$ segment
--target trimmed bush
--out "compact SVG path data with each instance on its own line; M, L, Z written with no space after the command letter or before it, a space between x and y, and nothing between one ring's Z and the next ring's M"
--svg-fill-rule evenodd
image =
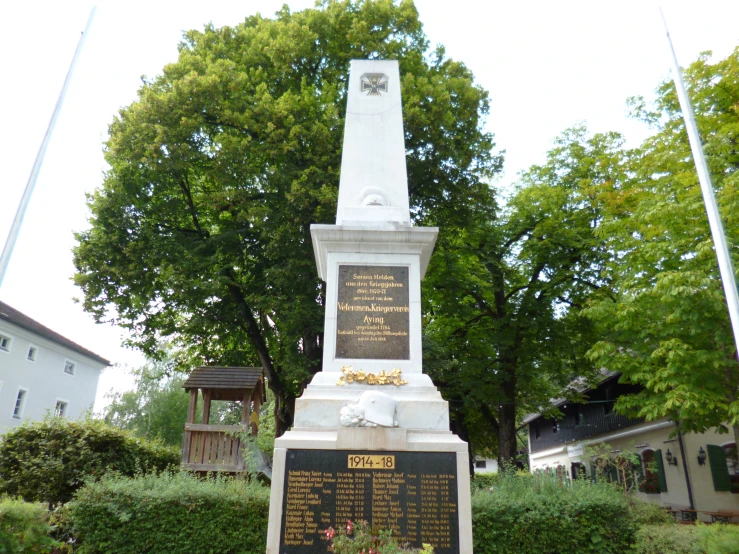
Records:
M472 489L473 491L482 490L489 490L494 487L499 477L499 473L480 473L474 475L471 481Z
M474 553L479 554L550 554L608 553L619 554L628 551L633 541L636 527L627 498L610 485L579 480L571 484L561 484L555 479L523 479L506 475L499 477L493 492L479 491L472 496L472 508Z
M164 554L191 552L221 554L251 554L265 551L269 504L269 489L254 483L230 478L200 479L186 473L166 474L129 477L107 476L80 489L74 501L69 504L70 515L84 554L142 554Z
M699 538L700 544L706 554L735 554L739 553L739 527L733 525L719 524L714 524L709 526L703 525L698 525L696 532Z
M52 528L48 523L48 511L44 505L36 503L29 503L19 500L6 498L0 500L0 553L7 554L22 554L41 553L48 554L52 547L59 546L57 542L51 539L49 535Z
M699 539L696 533L696 526L678 525L673 522L673 524L653 525L645 525L636 532L634 550L635 554L704 554L705 550L699 546Z
M108 471L116 471L126 475L133 475L138 472L157 471L180 464L180 454L174 450L157 443L138 438L127 432L110 426L98 420L71 421L53 416L40 422L26 423L10 431L0 439L0 494L22 497L26 501L54 504L68 502L87 477L98 478Z

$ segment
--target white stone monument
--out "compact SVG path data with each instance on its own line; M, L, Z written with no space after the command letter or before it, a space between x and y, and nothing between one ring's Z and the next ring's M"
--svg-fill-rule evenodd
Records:
M336 225L312 225L311 230L319 276L326 282L326 306L322 368L296 403L293 429L275 441L267 549L268 554L328 552L324 529L346 525L346 519L366 519L378 527L393 528L395 535L434 544L437 554L472 554L468 445L449 431L448 406L422 367L420 287L439 229L411 227L410 220L398 62L357 60L351 62Z

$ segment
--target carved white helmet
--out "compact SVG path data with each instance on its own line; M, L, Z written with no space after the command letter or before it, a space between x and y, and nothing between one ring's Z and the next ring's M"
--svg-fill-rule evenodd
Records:
M385 427L394 427L396 401L385 393L373 391L365 391L360 398L358 404L364 411L364 416L366 421Z

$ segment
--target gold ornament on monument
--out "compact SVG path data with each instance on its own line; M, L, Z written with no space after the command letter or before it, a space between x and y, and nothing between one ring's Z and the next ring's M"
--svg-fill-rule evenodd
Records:
M400 386L409 383L401 378L402 372L398 367L388 371L383 370L378 373L368 373L363 370L354 370L352 366L343 366L341 370L343 374L336 383L339 387L355 382L365 383L369 385L391 385Z

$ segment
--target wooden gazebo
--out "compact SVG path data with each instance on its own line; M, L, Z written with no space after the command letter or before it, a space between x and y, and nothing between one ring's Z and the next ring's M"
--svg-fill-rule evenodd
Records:
M260 406L266 399L263 372L262 368L201 366L193 371L183 385L190 395L187 421L185 425L182 450L182 468L194 471L239 473L244 471L243 446L242 441L234 434L248 432L256 437L258 430L258 417ZM242 402L241 422L237 425L209 425L212 400L238 401ZM203 395L202 424L195 423L199 390Z

